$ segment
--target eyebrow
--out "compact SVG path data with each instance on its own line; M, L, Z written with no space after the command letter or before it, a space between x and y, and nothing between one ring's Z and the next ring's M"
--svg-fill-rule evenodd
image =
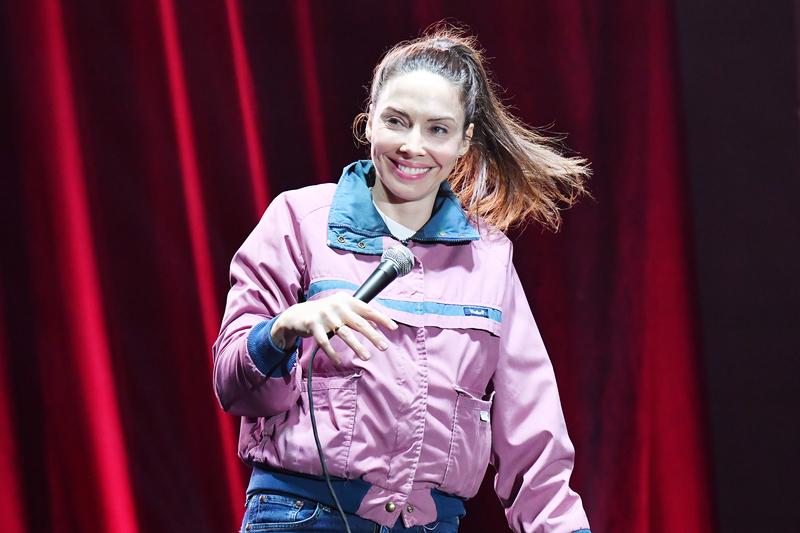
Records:
M457 124L457 120L453 117L447 116L440 116L438 117L434 117L427 120L427 122L436 122L449 120ZM389 106L385 109L401 115L405 117L409 117L408 113L396 108Z
M457 122L455 118L448 116L442 116L440 117L435 117L428 120L428 122L432 122L449 121L447 120L458 123Z

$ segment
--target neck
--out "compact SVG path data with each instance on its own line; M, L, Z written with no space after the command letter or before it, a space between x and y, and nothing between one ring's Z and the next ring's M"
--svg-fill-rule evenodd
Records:
M394 198L382 185L379 179L377 179L372 189L373 200L380 210L387 216L396 222L410 229L417 231L427 223L431 216L436 196L432 195L421 199L417 201L405 201Z

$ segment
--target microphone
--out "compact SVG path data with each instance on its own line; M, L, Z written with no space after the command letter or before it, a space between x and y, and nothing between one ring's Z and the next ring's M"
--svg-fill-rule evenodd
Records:
M381 259L381 263L372 274L355 293L354 297L366 303L370 301L390 283L396 278L410 273L414 265L415 261L414 255L407 247L400 245L394 245L383 252Z

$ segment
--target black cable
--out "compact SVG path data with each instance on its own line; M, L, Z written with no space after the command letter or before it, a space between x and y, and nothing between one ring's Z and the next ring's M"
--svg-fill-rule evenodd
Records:
M320 348L318 344L310 356L308 367L308 391L309 407L313 432L317 449L322 467L323 472L326 483L335 505L343 521L347 533L351 533L345 514L340 504L330 479L318 433L314 411L312 387L312 369L315 356Z
M411 251L405 246L395 245L384 251L381 257L381 263L367 280L356 292L353 297L367 303L397 277L406 275L412 270L415 260ZM344 523L347 533L351 533L345 514L339 502L331 483L318 434L313 404L312 379L312 371L314 358L320 348L318 344L310 356L308 367L308 393L310 413L314 437L327 486L338 511ZM332 331L327 334L329 339L334 336L336 332Z

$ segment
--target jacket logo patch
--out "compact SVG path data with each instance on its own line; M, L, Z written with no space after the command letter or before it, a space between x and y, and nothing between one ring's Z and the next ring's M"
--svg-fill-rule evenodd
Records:
M463 311L465 316L475 316L479 317L488 318L489 316L489 309L484 307L476 307L464 306Z

